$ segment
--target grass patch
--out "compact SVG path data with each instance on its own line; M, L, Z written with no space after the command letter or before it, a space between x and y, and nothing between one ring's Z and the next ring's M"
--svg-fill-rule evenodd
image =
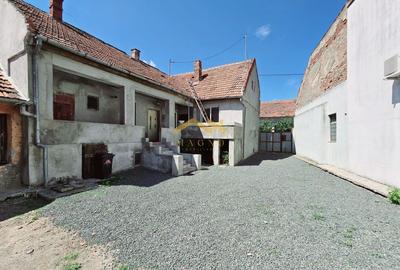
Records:
M73 261L77 259L79 255L79 253L77 252L72 252L68 254L63 258L66 261Z
M105 179L99 182L100 185L108 187L112 186L115 182L120 180L120 177L117 176L113 176L107 179Z
M118 268L118 270L129 270L130 268L126 265L119 265Z
M70 262L66 264L63 269L66 270L80 270L82 267L81 263L75 262Z
M356 232L357 228L353 227L346 229L343 234L344 239L343 244L348 247L353 247L354 233Z
M388 197L391 202L391 203L395 204L400 205L400 188L394 188L389 191L389 197Z
M326 219L325 215L324 217L323 214L316 212L312 214L314 215L313 216L314 220L321 221L325 221Z

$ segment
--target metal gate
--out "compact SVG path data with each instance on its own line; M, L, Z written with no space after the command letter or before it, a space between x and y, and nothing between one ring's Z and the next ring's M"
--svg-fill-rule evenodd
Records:
M292 133L290 132L275 132L263 133L264 132L260 133L260 151L265 152L272 152L289 153L293 153L295 152Z

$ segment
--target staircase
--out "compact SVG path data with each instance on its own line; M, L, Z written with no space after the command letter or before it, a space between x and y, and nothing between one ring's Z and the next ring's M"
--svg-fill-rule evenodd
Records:
M146 168L164 173L171 173L173 176L177 176L191 173L191 172L199 170L201 166L201 155L185 154L180 154L180 147L165 141L156 143L145 140L143 143L142 161L142 165Z

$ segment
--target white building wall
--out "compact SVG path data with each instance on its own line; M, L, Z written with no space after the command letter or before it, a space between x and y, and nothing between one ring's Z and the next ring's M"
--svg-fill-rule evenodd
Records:
M28 55L24 53L14 61L10 62L10 70L8 67L8 60L25 49L25 39L28 32L24 16L16 10L16 8L6 0L0 0L0 65L5 72L10 74L14 83L22 94L29 99L28 92L29 79L28 74Z
M384 68L384 61L393 56L400 53L400 1L388 0L356 0L348 9L348 92L349 138L349 168L356 173L390 185L400 186L400 81L383 80Z
M257 70L255 66L250 74L248 82L243 96L242 101L245 107L245 113L244 134L243 138L244 142L244 158L248 158L259 150L259 137L260 117L259 119L260 111L260 90Z
M342 84L332 89L328 92L313 101L300 109L296 111L296 115L294 119L294 127L293 134L296 146L296 153L300 156L306 157L320 164L328 164L347 169L348 159L347 155L348 141L347 131L348 127L346 82ZM337 113L337 138L336 142L330 142L330 126L329 115Z

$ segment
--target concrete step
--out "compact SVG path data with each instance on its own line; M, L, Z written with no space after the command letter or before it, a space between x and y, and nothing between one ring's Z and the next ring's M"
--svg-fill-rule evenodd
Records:
M188 165L190 166L184 166L183 170L183 174L187 174L192 172L197 170L196 169L194 166Z

